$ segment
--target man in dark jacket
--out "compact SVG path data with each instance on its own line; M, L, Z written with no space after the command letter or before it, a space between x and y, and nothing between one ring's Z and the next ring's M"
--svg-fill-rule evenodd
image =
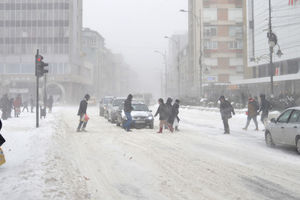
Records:
M248 127L250 123L250 122L252 118L255 124L256 128L255 130L258 131L258 127L257 118L259 106L257 102L254 98L250 97L248 101L248 102L247 123L245 127L242 129L247 130Z
M261 101L260 110L259 108L259 113L262 112L261 117L261 122L265 125L267 118L268 120L269 109L270 111L272 107L270 102L267 99L266 101L265 94L261 94L260 97Z
M80 103L79 110L78 109L78 114L77 114L80 118L79 124L77 130L77 132L84 131L82 132L86 132L85 127L86 129L87 121L84 119L86 114L88 103L89 98L90 100L90 95L88 94L86 94L84 98Z
M3 120L7 120L9 116L9 112L10 102L7 94L3 95L3 96L0 101L0 105L2 113L2 118Z
M173 127L175 124L175 130L178 131L178 127L179 119L178 115L179 113L179 102L181 102L177 99L176 98L174 105L173 103L171 115L168 120L168 123Z
M53 106L54 100L52 95L50 95L49 99L47 101L48 106L49 110L49 114L50 113L52 112L52 108Z
M158 132L156 133L162 133L163 129L164 126L168 126L169 129L172 133L173 131L173 129L167 122L169 116L167 107L162 98L161 98L158 100L159 106L156 113L154 117L155 117L159 114L160 125L159 123L160 128Z
M132 118L131 113L133 109L132 105L132 101L133 97L130 93L124 103L124 112L127 119L126 123L124 124L124 128L128 133L130 130L130 129L132 122Z
M228 118L229 119L232 117L231 112L234 116L235 114L234 110L233 108L229 101L225 100L225 97L223 96L222 95L219 99L221 103L220 106L220 111L224 127L224 134L230 134L230 130L228 122Z

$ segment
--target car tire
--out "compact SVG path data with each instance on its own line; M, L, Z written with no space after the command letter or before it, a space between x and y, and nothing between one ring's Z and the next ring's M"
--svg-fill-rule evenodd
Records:
M298 138L296 142L296 145L297 151L300 155L300 138Z
M265 136L265 141L267 146L270 147L274 147L275 145L273 141L271 133L268 131L266 131Z

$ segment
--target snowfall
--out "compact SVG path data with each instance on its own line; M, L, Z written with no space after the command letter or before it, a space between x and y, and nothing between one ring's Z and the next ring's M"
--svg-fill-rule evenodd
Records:
M180 131L172 134L166 130L163 134L157 134L158 124L157 118L155 122L155 129L135 129L131 132L127 132L99 116L97 107L89 106L88 111L90 118L87 128L88 132L76 132L78 121L77 111L78 107L56 107L53 112L40 122L40 128L35 129L35 115L31 113L22 113L20 118L13 118L3 122L3 128L1 132L7 141L2 147L6 158L6 163L0 167L0 200L42 200L46 199L57 200L164 200L268 200L300 200L300 156L293 147L280 147L270 148L265 145L263 127L260 122L260 131L255 131L253 121L247 131L242 130L246 122L245 112L241 109L230 121L231 135L223 135L223 126L218 109L206 109L198 107L185 107L180 110Z

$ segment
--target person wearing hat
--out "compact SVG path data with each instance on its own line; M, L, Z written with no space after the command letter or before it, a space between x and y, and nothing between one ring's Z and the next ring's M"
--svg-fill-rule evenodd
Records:
M273 109L272 108L272 107L271 103L267 100L266 99L265 94L261 94L260 97L261 101L260 110L259 108L259 113L262 112L261 117L261 121L264 125L266 124L266 120L268 119L269 110Z
M258 131L258 127L257 118L259 106L257 102L254 98L250 97L249 96L248 102L247 121L246 125L243 129L243 130L247 130L251 120L252 118L255 124L256 128L255 130Z
M130 93L124 103L124 112L127 119L127 120L123 127L127 132L130 132L130 128L132 123L132 118L131 113L133 109L132 105L132 101L133 97Z
M78 109L78 114L77 114L80 118L79 124L77 130L77 132L84 131L82 132L86 132L85 127L86 129L87 122L88 121L84 119L86 114L88 103L89 98L90 100L90 96L91 95L87 94L83 97L85 98L80 102L79 111Z
M231 112L234 116L235 114L234 109L230 103L230 102L226 100L224 96L221 96L219 99L221 103L220 104L220 111L224 127L224 134L230 134L230 130L228 122L228 120L232 117Z

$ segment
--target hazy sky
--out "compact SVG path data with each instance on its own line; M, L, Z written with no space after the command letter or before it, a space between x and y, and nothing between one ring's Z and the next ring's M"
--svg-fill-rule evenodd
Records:
M107 47L111 49L115 53L122 53L126 61L138 74L141 81L140 88L145 88L145 92L149 91L158 93L160 90L160 73L163 67L162 61L162 57L154 53L154 50L164 51L167 50L168 42L163 36L179 32L181 33L187 31L187 14L178 12L181 9L187 9L187 0L83 0L84 5L83 14L83 26L96 30L105 38Z

